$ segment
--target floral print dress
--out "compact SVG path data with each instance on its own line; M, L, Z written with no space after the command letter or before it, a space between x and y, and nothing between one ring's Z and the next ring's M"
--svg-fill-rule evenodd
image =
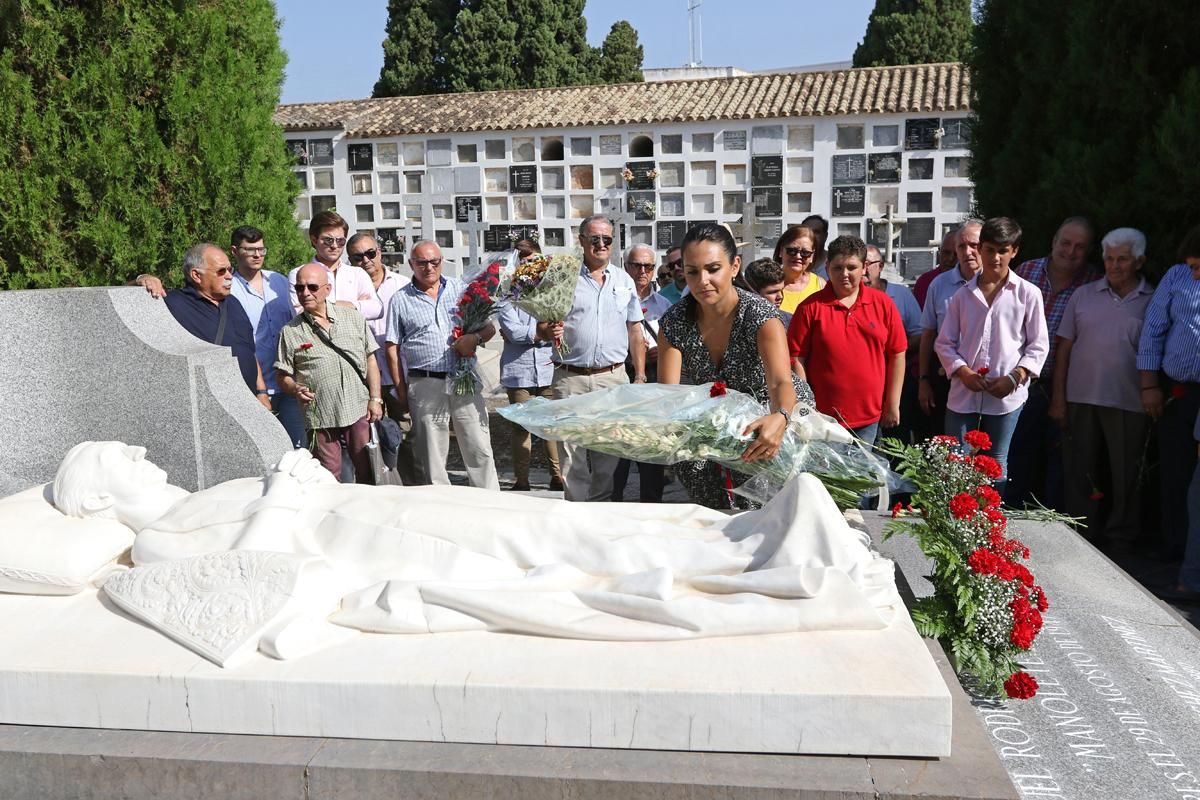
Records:
M681 353L681 384L696 385L722 380L728 387L752 396L762 404L769 405L765 368L758 350L757 336L761 326L771 319L783 320L782 314L765 299L738 288L738 301L728 343L719 364L714 364L701 337L693 309L695 302L690 296L672 306L661 319L660 330L665 339ZM725 484L724 467L709 461L692 461L676 464L673 469L692 501L708 507L721 509L753 507L751 501L735 494L732 504ZM813 394L807 383L793 374L792 379L798 401L815 406ZM746 475L733 471L730 478L735 486L745 481Z

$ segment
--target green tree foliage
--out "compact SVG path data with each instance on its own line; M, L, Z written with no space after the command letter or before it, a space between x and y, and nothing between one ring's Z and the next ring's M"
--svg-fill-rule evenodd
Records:
M0 289L118 284L141 272L152 272L178 280L184 250L205 238L224 245L236 225L253 224L266 232L273 264L295 264L308 252L291 212L299 186L289 168L281 131L271 118L279 98L285 59L279 47L274 9L268 0L213 0L203 3L162 0L108 0L102 3L60 3L47 0L4 0L0 5L0 179Z
M965 60L969 53L972 33L971 0L876 0L876 5L870 15L865 36L853 54L853 66L859 67L956 62Z
M639 44L637 31L627 21L621 20L613 24L600 49L597 71L597 77L601 83L641 82L643 78L642 70L644 53L642 45Z
M1194 58L1194 43L1200 31L1200 22L1188 5L1160 0L1135 8L1096 0L1066 4L1026 0L989 0L982 5L971 67L975 120L972 129L972 176L980 209L986 215L1014 215L1026 230L1024 252L1031 257L1047 252L1054 232L1063 218L1079 213L1090 217L1101 234L1117 226L1135 226L1146 233L1149 241L1148 271L1156 276L1174 261L1174 251L1185 230L1200 222L1200 206L1195 199L1200 182L1200 163L1195 156L1200 104L1200 67Z
M587 44L587 25L583 13L586 0L390 0L383 68L373 94L377 97L640 81L643 52L633 27L624 21L616 23L600 49Z
M386 36L383 42L384 60L380 76L373 90L373 97L432 94L450 91L446 57L442 54L457 40L453 36L456 17L462 4L459 0L389 0Z

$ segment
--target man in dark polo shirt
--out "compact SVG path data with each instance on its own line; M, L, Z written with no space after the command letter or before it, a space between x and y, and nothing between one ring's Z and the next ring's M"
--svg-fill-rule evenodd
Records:
M190 248L184 256L183 269L186 286L170 291L164 299L168 309L181 326L198 338L216 345L230 347L245 381L260 403L270 412L271 404L256 354L253 329L243 307L235 300L230 302L233 270L227 255L213 243L201 243Z

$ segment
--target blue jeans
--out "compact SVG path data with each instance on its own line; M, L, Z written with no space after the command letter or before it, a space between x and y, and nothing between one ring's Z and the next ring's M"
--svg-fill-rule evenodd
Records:
M878 437L880 422L876 422L857 428L850 429L850 432L868 445L873 445Z
M973 413L961 413L948 409L945 414L946 424L946 434L958 438L961 442L965 433L971 430L980 430L988 435L992 443L992 448L984 452L998 462L1002 471L1000 478L995 481L995 488L1003 497L1007 483L1007 461L1011 439L1022 410L1019 408L1006 414L996 415Z
M299 402L295 397L277 391L272 397L272 410L278 420L284 428L294 448L303 449L308 445L303 415Z
M1200 592L1200 463L1198 463L1193 473L1187 495L1187 503L1189 522L1184 560L1179 573L1179 581L1185 589Z

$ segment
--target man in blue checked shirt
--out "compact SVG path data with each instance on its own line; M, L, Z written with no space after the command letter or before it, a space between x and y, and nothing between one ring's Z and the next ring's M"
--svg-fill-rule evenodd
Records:
M1182 262L1171 267L1157 288L1146 311L1138 348L1137 365L1140 374L1142 406L1157 422L1161 472L1162 534L1167 557L1181 556L1188 527L1187 495L1189 482L1197 462L1197 449L1191 434L1200 406L1200 225L1188 231L1180 247L1179 256Z
M635 383L645 383L645 351L641 325L643 314L635 284L623 268L610 264L613 242L613 226L605 216L595 215L584 220L578 231L583 253L583 262L572 309L563 323L538 323L538 336L543 339L563 338L570 350L560 357L554 376L554 397L562 398L630 382L624 366L627 356L632 363ZM562 460L566 499L573 501L609 500L618 457L592 451L564 442Z
M449 485L446 463L449 450L449 425L453 419L456 438L472 487L500 490L490 442L488 415L481 395L459 396L450 392L446 379L458 356L468 356L495 334L495 327L490 321L482 330L455 337L453 315L467 284L461 280L442 276L443 257L436 243L425 240L413 246L409 260L413 275L412 282L394 293L388 309L387 360L395 382L394 394L401 410L410 410L417 457L423 467L425 477L433 484ZM404 357L404 371L400 362L401 351Z

